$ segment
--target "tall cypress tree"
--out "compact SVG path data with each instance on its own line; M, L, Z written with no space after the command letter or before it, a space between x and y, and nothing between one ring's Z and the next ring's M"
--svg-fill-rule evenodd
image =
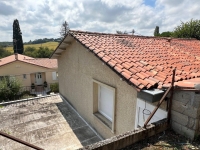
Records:
M159 26L156 26L155 30L154 31L154 36L159 36L160 35L159 32Z
M20 29L19 23L17 19L15 19L13 23L13 47L14 53L17 53L22 54L24 51L22 36L22 33Z

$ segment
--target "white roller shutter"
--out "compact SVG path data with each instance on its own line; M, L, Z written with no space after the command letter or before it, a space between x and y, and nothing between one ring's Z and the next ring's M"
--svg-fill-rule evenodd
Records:
M52 78L53 80L57 80L57 73L56 72L52 72Z
M113 90L110 89L104 86L100 86L99 84L99 95L98 108L99 112L103 115L108 119L111 121L112 121L113 113L113 108L114 94Z

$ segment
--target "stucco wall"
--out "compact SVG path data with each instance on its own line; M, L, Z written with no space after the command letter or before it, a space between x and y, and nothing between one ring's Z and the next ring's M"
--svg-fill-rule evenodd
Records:
M45 78L48 83L54 83L58 82L58 77L57 80L53 80L52 73L53 72L57 72L57 70L53 70L55 71L46 72L45 74Z
M103 137L106 138L122 133L126 131L133 130L135 125L135 118L136 106L137 92L134 87L132 87L125 82L126 81L121 81L119 76L115 73L92 53L90 52L79 43L74 41L71 45L66 51L62 53L58 60L59 88L62 95L69 100L69 101L74 107ZM116 104L115 113L116 117L115 118L115 131L113 134L110 129L106 126L93 115L93 79L108 85L114 87L116 91L116 97L115 106Z
M18 61L16 61L11 63L0 67L0 76L6 76L13 75L17 78L19 79L23 86L31 86L31 83L35 83L32 81L35 81L35 77L32 75L31 75L32 73L41 72L46 72L46 76L44 73L43 76L44 80L47 80L48 83L52 83L57 82L59 81L54 81L52 78L52 73L53 71L57 71L57 69L50 69L33 65ZM26 74L27 79L23 79L23 74Z
M200 115L200 108L199 110L200 102L200 94L196 94L195 92L187 91L175 91L174 94L172 104L172 118L171 123L172 127L175 131L192 139L195 138L196 135L199 135L200 129L199 127L200 123L199 119Z

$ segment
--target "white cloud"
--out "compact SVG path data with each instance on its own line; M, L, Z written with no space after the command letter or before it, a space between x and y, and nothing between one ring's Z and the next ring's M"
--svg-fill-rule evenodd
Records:
M63 21L67 20L71 29L83 30L114 33L118 30L129 31L135 29L136 33L143 35L152 35L156 25L160 27L160 32L167 31L171 31L183 21L183 22L188 21L191 19L199 19L200 1L198 0L154 0L156 1L151 0L153 4L146 5L146 0L79 0L75 1L57 0L23 0L19 1L13 0L0 0L0 18L1 22L0 27L0 41L12 41L12 26L14 19L18 18L24 41L34 40L40 38L55 38L59 37L59 33L60 27Z

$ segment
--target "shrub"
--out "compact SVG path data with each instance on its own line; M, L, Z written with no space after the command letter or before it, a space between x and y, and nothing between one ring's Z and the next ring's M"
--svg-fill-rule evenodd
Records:
M58 93L59 91L59 84L57 83L54 83L50 84L50 86L51 92Z
M1 77L0 84L0 101L7 100L14 100L20 93L21 86L20 82L16 79L7 77L3 77L2 79Z

